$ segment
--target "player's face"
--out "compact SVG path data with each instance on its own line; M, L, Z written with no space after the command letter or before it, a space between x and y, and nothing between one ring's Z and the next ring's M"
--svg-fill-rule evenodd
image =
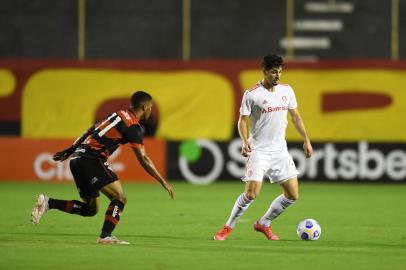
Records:
M149 102L145 102L143 106L144 110L144 117L142 117L146 120L148 120L149 119L151 115L153 102L151 101L147 101Z
M282 73L282 67L280 66L278 67L272 67L271 69L267 70L264 71L264 75L265 79L269 82L269 84L274 86L277 85L281 77Z

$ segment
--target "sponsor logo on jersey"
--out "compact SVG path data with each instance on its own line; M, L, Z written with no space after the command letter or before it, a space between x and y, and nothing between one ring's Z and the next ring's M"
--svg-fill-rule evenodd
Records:
M263 108L261 112L263 113L267 113L279 111L284 111L288 110L288 107L286 106L278 106L276 107L271 107Z
M121 111L123 115L124 115L127 120L131 120L131 118L127 111L121 110L123 111Z
M98 180L98 178L97 177L93 177L91 180L92 185L93 184L97 182Z
M286 96L282 96L282 100L285 104L287 101L287 97Z

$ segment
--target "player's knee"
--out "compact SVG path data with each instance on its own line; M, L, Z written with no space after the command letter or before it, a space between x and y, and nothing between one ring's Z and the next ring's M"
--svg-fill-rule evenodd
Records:
M96 215L98 211L96 210L98 209L91 209L88 211L88 215L89 217L94 216Z
M122 202L124 203L122 204L126 204L127 202L127 197L126 196L122 196L120 200Z
M256 192L252 191L247 191L245 194L248 199L250 200L254 200L258 195Z
M98 210L98 208L96 207L88 207L90 206L83 208L82 211L82 215L86 217L96 216L95 215L97 214Z
M127 197L123 194L121 194L117 196L118 197L114 199L121 201L119 202L121 202L125 205L127 202Z
M293 194L289 194L286 196L285 194L285 196L287 199L295 201L299 199L299 193L295 193Z

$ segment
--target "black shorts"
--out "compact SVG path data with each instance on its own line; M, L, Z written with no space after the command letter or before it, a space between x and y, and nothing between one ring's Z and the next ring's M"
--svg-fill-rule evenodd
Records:
M79 193L82 198L92 198L99 197L99 190L103 187L119 179L117 176L109 167L107 163L99 159L95 159L80 157L74 157L70 162L70 168Z

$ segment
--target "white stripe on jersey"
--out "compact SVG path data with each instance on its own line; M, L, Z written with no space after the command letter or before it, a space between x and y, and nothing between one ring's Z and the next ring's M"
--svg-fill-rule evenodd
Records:
M121 117L117 116L115 120L103 129L98 133L98 136L101 137L106 133L118 123L121 121ZM109 119L112 117L107 118Z

